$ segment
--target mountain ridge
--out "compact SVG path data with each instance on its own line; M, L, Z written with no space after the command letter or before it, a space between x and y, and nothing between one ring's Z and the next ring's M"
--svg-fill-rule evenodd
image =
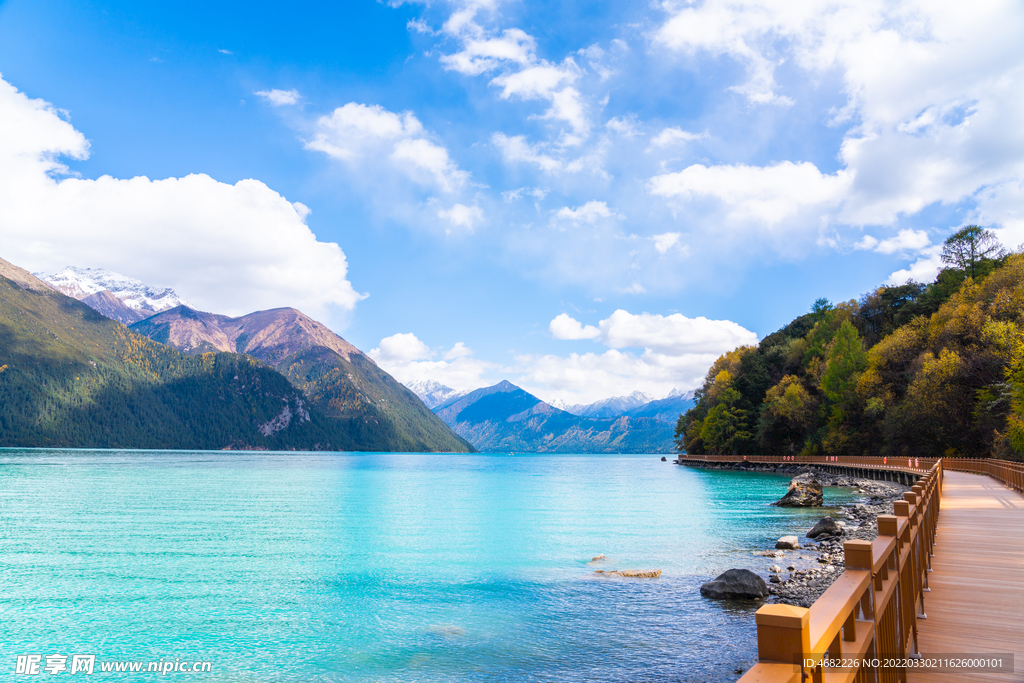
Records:
M672 453L674 426L652 417L621 416L613 418L596 418L576 416L549 404L504 379L497 384L479 389L436 406L434 410L453 430L481 451L508 452L617 453Z
M0 446L222 449L337 449L349 446L346 436L315 409L309 409L307 399L282 376L251 357L234 354L206 354L193 358L135 333L79 301L49 287L28 272L0 259L0 406Z
M51 287L64 294L78 300L84 300L91 295L107 291L119 299L130 309L151 314L188 304L170 288L154 288L136 279L101 268L82 268L74 266L69 266L51 275L36 273L36 277L48 283Z
M284 307L232 317L179 306L156 314L132 325L132 330L191 355L214 351L244 353L264 362L282 374L327 416L344 421L356 440L372 440L374 450L471 452L472 446L456 434L411 391L397 382L368 356L325 326L294 308Z

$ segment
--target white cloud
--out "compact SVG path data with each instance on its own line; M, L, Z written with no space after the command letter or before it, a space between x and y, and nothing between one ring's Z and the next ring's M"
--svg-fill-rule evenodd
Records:
M479 5L469 5L456 10L445 24L443 31L461 42L462 49L454 53L440 56L440 60L445 68L470 76L477 76L498 71L502 72L492 78L490 84L501 88L500 98L507 100L514 97L524 101L539 100L547 101L551 107L539 118L560 121L567 123L571 130L562 132L560 143L564 146L580 144L588 135L591 126L582 95L572 84L582 76L582 71L571 56L558 63L536 58L536 39L519 28L506 29L500 32L487 30L476 21Z
M534 197L537 201L541 201L549 194L550 190L543 188L534 187L534 188L521 187L514 190L505 191L500 194L508 204L519 200L525 195Z
M748 166L743 164L708 166L694 164L679 172L658 175L650 180L648 187L652 194L672 199L691 200L697 198L713 198L730 207L730 217L742 220L753 219L757 224L774 225L797 214L806 207L825 209L839 205L852 181L850 173L840 171L833 175L822 174L815 165L808 162L796 163L786 161L767 167Z
M556 339L574 340L595 339L611 349L603 353L570 354L566 357L551 355L522 355L517 358L522 374L519 380L524 387L549 401L559 399L571 402L587 402L640 390L658 396L667 395L673 388L690 389L699 385L712 362L720 355L739 346L758 343L757 335L730 321L690 318L677 314L666 316L643 313L635 315L620 309L596 326L586 325L563 313L552 320L548 327ZM643 349L639 354L624 349Z
M971 221L985 225L997 225L1002 226L995 231L1003 245L1013 250L1024 243L1024 180L1015 179L984 189L978 193L978 211Z
M932 243L926 231L906 229L900 231L896 237L880 241L875 237L867 235L854 246L858 249L872 250L886 255L901 252L918 252L928 247Z
M982 198L987 189L1024 177L1024 41L1024 6L1009 0L981 0L975 3L869 0L825 0L815 3L792 3L779 0L708 0L698 5L665 5L670 15L657 32L656 44L676 53L726 55L747 66L748 82L733 87L755 102L783 101L774 77L780 63L804 71L790 81L839 77L847 102L832 118L832 125L849 124L838 155L849 177L836 206L817 211L822 220L853 225L890 225L935 203L950 204Z
M610 348L619 349L630 347L647 349L661 354L674 355L697 353L721 353L743 345L756 344L757 336L734 322L726 320L710 320L704 317L690 318L677 313L667 316L644 313L637 315L618 309L608 318L599 322L602 342Z
M258 180L247 179L229 186L201 173L156 181L142 176L124 180L105 175L95 180L66 177L58 156L87 159L90 145L48 102L30 99L0 79L0 210L0 231L5 259L32 271L54 272L68 265L107 268L155 285L174 287L183 298L204 309L226 314L238 314L280 306L293 306L321 319L334 311L350 311L362 297L347 280L347 258L337 244L318 241L305 222L309 209L291 202Z
M378 347L369 352L374 359L383 363L396 363L427 359L433 355L429 347L412 333L399 333L382 339Z
M423 34L430 35L434 35L435 32L425 21L417 19L412 19L407 22L407 29L413 31Z
M590 325L584 326L578 321L564 313L555 317L549 324L549 330L555 339L568 340L596 339L601 334L598 328Z
M943 266L941 259L941 245L935 245L928 250L919 258L907 268L899 270L891 274L885 283L891 285L900 285L909 280L925 283L933 281Z
M494 133L491 138L492 142L501 152L505 160L511 162L524 162L536 165L540 169L547 172L553 172L561 169L563 165L561 161L541 152L537 146L532 146L527 143L524 136L517 136L509 137L501 133Z
M233 51L226 49L219 49L218 52L227 55L234 55Z
M654 241L655 248L659 253L664 254L668 252L672 247L678 243L681 237L681 234L677 232L671 232L653 236L650 238Z
M659 134L651 139L650 143L652 148L654 147L661 148L682 143L693 141L707 137L707 132L698 134L685 131L677 127L664 128Z
M471 32L475 35L464 40L463 49L457 53L442 56L440 60L446 69L453 70L466 75L478 75L495 69L507 63L511 63L525 66L534 62L536 45L534 38L521 30L513 28L503 31L499 36L487 38L478 37L483 33L477 30ZM446 24L446 32L458 34L460 30L454 30Z
M455 204L450 209L438 211L438 216L443 219L447 220L452 226L464 229L469 232L473 232L475 226L484 220L484 216L483 211L477 206L468 206L461 204Z
M446 360L454 360L458 358L471 356L473 352L462 342L457 342L451 349L444 354L443 358Z
M485 386L489 381L482 378L488 373L500 367L496 364L474 358L472 350L461 342L455 344L438 359L439 352L432 350L412 333L400 333L382 339L378 347L371 350L367 353L381 367L403 384L431 379L458 390L467 391Z
M593 224L599 219L608 218L620 218L622 217L610 210L605 202L601 201L590 201L574 209L567 207L560 208L554 215L558 219L571 221L577 223L583 222Z
M423 133L423 126L411 111L400 114L388 111L379 105L368 105L351 102L341 107L337 108L328 116L321 116L316 123L316 131L312 139L304 145L309 149L323 152L333 157L347 160L356 157L367 146L380 142L414 137Z
M300 100L300 95L298 91L293 89L288 91L276 89L266 91L257 91L253 94L264 98L271 104L275 106L284 106L296 104ZM227 54L232 54L229 52L221 51Z
M613 117L606 122L605 127L614 132L627 138L635 138L639 133L637 126L637 118L635 114L621 117Z
M518 71L494 77L491 83L502 88L501 99L508 99L514 96L526 101L539 99L548 101L551 105L550 109L542 115L542 118L562 120L569 124L573 131L573 136L563 138L563 144L578 144L589 133L590 125L579 91L570 85L580 77L581 71L572 58L567 58L559 65L543 62Z
M528 391L549 402L559 400L569 403L588 403L614 396L621 396L640 391L662 398L675 388L690 389L699 386L708 368L718 356L710 354L673 357L646 352L640 355L609 349L603 353L573 353L565 357L554 355L521 355L515 358L522 373L513 381Z
M878 245L879 241L878 239L870 235L866 235L860 240L854 244L854 248L860 250L873 250Z
M446 149L426 139L420 138L400 140L395 146L391 158L400 162L407 162L412 166L403 168L409 176L416 177L421 170L432 177L440 189L446 192L451 192L462 187L467 181L469 177L468 173L459 169L456 164L452 162Z
M444 192L453 192L463 187L469 179L469 173L460 169L450 156L446 148L428 139L421 123L412 112L399 114L388 110L379 105L368 105L351 102L335 109L329 116L321 116L316 122L314 135L305 145L307 149L323 152L331 157L351 162L364 157L372 157L371 162L376 162L385 151L398 170L420 185L435 186Z

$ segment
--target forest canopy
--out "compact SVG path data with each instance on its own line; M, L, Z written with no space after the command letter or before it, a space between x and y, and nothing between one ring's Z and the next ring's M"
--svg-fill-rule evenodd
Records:
M914 456L988 456L1020 459L1024 451L1024 255L1002 251L992 233L977 226L966 226L945 241L942 259L946 266L929 285L911 281L899 286L881 286L858 299L835 304L819 298L808 312L754 346L740 347L723 355L710 367L693 408L679 418L676 430L677 448L691 454L812 454Z

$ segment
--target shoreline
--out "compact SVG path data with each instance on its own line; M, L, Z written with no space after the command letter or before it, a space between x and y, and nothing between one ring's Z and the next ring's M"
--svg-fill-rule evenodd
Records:
M769 564L765 569L769 594L764 604L783 604L808 607L841 575L845 567L843 541L858 539L872 541L878 536L876 519L879 514L894 514L893 502L903 499L903 494L911 488L898 483L830 473L808 465L737 463L690 461L684 464L699 468L787 475L791 477L806 473L814 473L824 486L853 487L861 494L856 502L822 506L823 516L832 516L841 528L842 535L816 539L799 536L800 548L791 550L776 549L754 550L752 555L765 557ZM824 515L826 508L832 508L836 511Z

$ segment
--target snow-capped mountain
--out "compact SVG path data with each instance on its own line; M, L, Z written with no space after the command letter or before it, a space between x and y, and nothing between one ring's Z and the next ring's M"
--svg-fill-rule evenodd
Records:
M182 305L192 307L169 288L160 289L149 286L138 280L100 268L83 268L68 266L52 276L37 272L35 275L66 295L81 300L104 291L109 291L129 308L138 311L157 313Z
M694 398L695 394L695 390L685 391L685 392L677 388L673 388L666 398L670 399L673 398L679 398L685 400L690 400Z
M428 408L432 409L452 399L465 395L466 392L453 389L438 382L433 380L421 380L405 383L405 386L418 396Z
M625 412L651 402L655 399L645 392L635 391L627 396L613 397L588 404L570 404L560 401L553 402L551 405L575 415L590 417L612 417L624 414Z

